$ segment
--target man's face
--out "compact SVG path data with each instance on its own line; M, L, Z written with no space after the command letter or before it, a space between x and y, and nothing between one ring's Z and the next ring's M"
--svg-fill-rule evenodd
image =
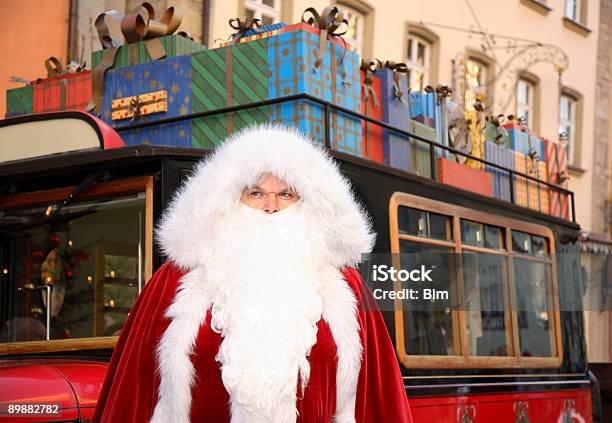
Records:
M292 205L299 200L299 196L295 192L291 190L285 182L272 175L267 175L264 179L251 188L246 187L243 191L240 199L242 203L252 208L257 209L269 214L275 213Z

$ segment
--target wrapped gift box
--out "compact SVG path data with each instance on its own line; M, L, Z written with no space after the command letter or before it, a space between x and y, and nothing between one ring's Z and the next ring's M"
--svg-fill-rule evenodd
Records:
M513 151L506 148L502 145L499 145L494 142L487 140L485 143L485 160L505 167L514 170L515 168L515 155ZM510 192L510 174L507 172L492 166L486 165L484 170L492 175L493 191L493 197L507 201L511 201Z
M565 146L558 141L544 140L546 148L546 168L548 181L563 188L567 189L569 176L567 165L567 150ZM550 214L554 216L569 220L569 214L570 199L568 195L560 193L550 188L549 193L549 202Z
M157 61L116 69L109 70L105 77L105 92L102 108L101 118L116 128L130 125L136 122L158 120L164 118L186 115L192 113L192 99L190 87L191 78L191 56L178 56ZM122 132L121 135L127 145L144 144L165 145L187 147L192 147L190 120L175 123L149 127ZM138 106L138 115L130 118L116 117L113 121L113 113L121 112L123 102L137 96L142 104ZM166 111L152 110L145 110L149 108L154 108L157 103L151 102L150 96L161 92L165 92Z
M380 121L383 121L382 116L381 89L380 78L372 76L371 90L366 91L364 84L365 71L360 71L360 80L362 88L362 93L360 107L360 112L364 115ZM370 123L366 121L362 121L362 130L363 134L362 151L364 157L383 164L383 153L382 136L383 128L376 124Z
M471 139L472 147L470 154L475 157L483 159L484 157L484 135L479 120L479 113L476 111L465 111L464 115L465 121L472 121L469 125L469 131ZM480 170L484 170L484 165L482 162L469 158L465 161L465 165L474 169Z
M516 175L515 180L515 198L518 205L545 213L550 213L549 199L549 195L547 186L521 176ZM546 164L541 160L533 159L518 152L514 152L515 158L515 171L523 173L543 181L547 181Z
M511 149L511 145L507 130L502 126L489 121L487 121L485 125L485 140L490 141L495 143L506 148Z
M409 96L410 114L411 118L431 126L435 126L436 116L436 98L437 96L435 92L428 92L424 93L418 92L411 92Z
M438 180L443 183L465 190L490 197L492 194L492 176L487 172L471 168L442 157L437 159L438 167Z
M344 49L344 44L339 40L327 41L322 63L317 70L314 65L319 44L319 30L305 24L297 24L284 27L275 35L246 42L235 43L222 48L192 54L193 69L192 74L193 112L212 110L231 105L247 104L256 101L305 93L357 112L360 107L359 64L357 54ZM273 106L247 110L213 118L201 119L193 125L194 145L216 145L229 133L255 122L272 121L294 126L311 136L319 142L324 142L324 112L322 106L306 101L296 101ZM334 149L362 157L362 129L360 119L333 113L330 120L331 144ZM346 81L342 77L342 66L347 71ZM338 62L343 58L343 65Z
M533 149L536 153L538 159L543 160L545 159L545 146L543 141L537 136L521 129L518 125L510 123L510 124L503 125L508 134L509 143L511 149L525 155L529 155Z
M274 24L261 26L260 28L251 28L245 31L238 38L236 33L229 38L235 38L230 41L228 41L221 43L221 48L235 43L242 43L271 37L272 36L277 35L288 25L284 23L276 23Z
M412 137L410 137L410 142L412 162L412 168L415 174L428 178L435 178L435 174L432 174L431 163L430 145L427 143ZM417 135L431 141L436 141L437 137L436 130L433 128L418 121L410 120L410 124L409 129L410 133ZM440 151L434 152L436 154L440 153Z
M6 90L6 117L18 116L32 113L33 101L33 87L29 84L28 86Z
M149 62L152 60L146 47L147 40L124 45L120 47L116 55L114 66L115 69ZM158 39L164 47L167 57L187 55L200 51L206 50L206 46L180 35L169 35L160 37ZM92 68L94 68L101 62L106 50L100 50L92 52Z
M375 72L375 77L380 80L381 88L382 118L383 121L403 131L410 131L409 106L409 92L406 74L399 74L399 90L401 93L401 99L395 89L394 71L385 67ZM383 129L382 134L384 163L392 167L409 172L414 172L413 160L411 151L412 147L409 138L389 130Z
M92 96L92 90L91 71L82 71L49 78L40 79L32 83L32 112L36 113L61 111L70 110L84 110Z

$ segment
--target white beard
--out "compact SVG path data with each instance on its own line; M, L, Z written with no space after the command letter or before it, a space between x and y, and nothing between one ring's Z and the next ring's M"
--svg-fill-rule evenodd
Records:
M303 391L308 382L310 370L307 358L317 338L317 324L321 317L323 306L320 289L321 285L322 241L311 232L300 201L285 210L269 215L241 204L237 212L223 218L212 244L219 254L212 258L206 268L206 278L210 283L212 304L212 328L221 333L223 338L216 360L221 364L222 379L231 399L232 423L280 423L295 422L297 417L296 403L298 390Z

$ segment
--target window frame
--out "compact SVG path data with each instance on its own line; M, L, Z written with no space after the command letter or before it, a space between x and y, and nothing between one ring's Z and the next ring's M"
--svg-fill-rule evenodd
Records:
M273 24L281 22L282 18L283 0L273 0L276 6L272 7L264 4L262 0L242 0L242 14L246 14L247 10L253 12L253 18L261 20L263 26L263 16L272 17L273 21Z
M558 104L557 122L558 129L561 125L561 100L563 97L567 97L573 102L574 120L573 134L570 134L570 137L568 141L568 155L567 159L568 163L568 167L576 169L576 168L580 168L581 162L582 132L582 120L583 116L582 103L582 96L579 92L568 87L562 87L559 93Z
M153 176L141 176L96 184L79 195L76 201L97 199L113 195L127 195L145 192L144 260L143 279L146 285L152 274L153 252ZM54 352L75 350L108 349L114 348L119 337L115 336L96 337L0 343L0 356L7 355ZM0 209L6 210L17 208L41 206L65 199L76 188L73 186L21 194L0 198Z
M505 264L507 275L502 282L505 309L504 314L507 344L509 348L508 356L483 356L469 355L467 334L461 328L467 327L467 310L452 310L453 344L456 355L410 355L406 353L404 341L404 313L401 300L394 300L394 310L396 351L400 361L406 368L417 369L513 368L557 368L561 366L563 354L561 333L556 264L553 233L549 228L508 218L501 219L487 213L441 202L401 192L396 192L390 197L389 208L389 218L391 251L395 260L400 251L399 244L400 238L425 244L453 248L455 253L467 251L501 255L507 257ZM549 326L551 349L555 354L549 357L520 357L520 346L518 322L518 314L516 308L516 288L514 284L514 257L548 263L551 273L550 290L548 302L551 322ZM398 211L400 206L408 207L449 216L452 220L452 241L430 239L399 233ZM480 223L504 228L506 250L494 250L486 248L466 245L461 242L460 219L470 220ZM512 230L524 232L546 238L549 244L549 258L544 259L521 254L512 251ZM453 276L457 280L450 297L463 298L463 273L459 266ZM401 289L401 285L395 282L394 289Z
M490 57L480 52L469 49L465 56L465 61L462 68L463 73L462 77L463 81L463 90L461 100L465 111L474 111L473 105L468 106L467 101L468 86L469 87L467 75L468 71L468 62L472 61L477 63L482 66L485 70L484 80L481 85L482 89L482 93L486 96L486 100L487 104L494 104L494 84L492 84L493 78L494 80L495 70L494 62Z
M361 56L365 58L372 57L373 53L374 20L374 7L364 0L337 0L332 3L342 10L343 9L351 9L363 16L363 38L359 46L354 46L360 48L359 52ZM352 46L352 39L347 39Z
M430 83L430 72L431 58L433 47L429 40L413 32L409 32L407 37L406 56L406 63L409 73L409 78L408 82L409 86L412 90L423 91L424 87ZM408 57L409 47L412 40L413 44L413 54L415 59L418 58L418 44L423 44L425 48L424 53L424 64L420 65L417 61L410 57ZM413 86L413 82L417 83L414 74L417 72L421 72L423 76L420 87Z

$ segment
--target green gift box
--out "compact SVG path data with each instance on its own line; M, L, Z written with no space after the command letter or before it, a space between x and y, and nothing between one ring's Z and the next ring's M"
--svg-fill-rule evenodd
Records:
M268 38L195 53L191 58L192 68L191 72L192 112L195 113L214 110L230 106L241 105L268 99ZM265 106L231 113L192 120L192 142L194 147L205 148L212 148L229 134L255 123L269 121L269 107Z
M33 101L33 87L29 85L24 87L9 89L6 92L6 110L7 116L14 116L32 113Z
M146 63L152 61L146 46L146 43L150 40L145 40L121 46L118 51L116 56L114 68L120 68L132 65ZM181 35L169 35L158 38L165 50L167 57L186 55L201 51L206 50L205 46ZM100 50L92 53L92 68L95 68L102 60L106 50Z

